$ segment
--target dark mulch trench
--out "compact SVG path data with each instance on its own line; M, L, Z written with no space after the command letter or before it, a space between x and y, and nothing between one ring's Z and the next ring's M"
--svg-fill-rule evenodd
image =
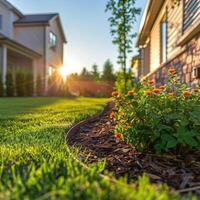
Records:
M186 192L190 191L195 193L200 197L200 153L190 153L186 155L182 156L173 156L149 154L142 154L137 152L129 145L123 142L117 142L113 136L114 128L114 123L109 119L109 115L112 110L112 105L110 104L103 114L98 118L80 126L74 135L67 140L70 145L77 145L84 149L86 153L84 155L87 159L87 163L92 163L97 162L100 160L106 160L106 169L111 172L115 174L116 177L120 177L125 175L128 177L128 181L133 180L137 180L138 176L140 176L144 174L148 175L152 183L165 183L171 187L181 192ZM83 155L81 155L81 156L83 160Z

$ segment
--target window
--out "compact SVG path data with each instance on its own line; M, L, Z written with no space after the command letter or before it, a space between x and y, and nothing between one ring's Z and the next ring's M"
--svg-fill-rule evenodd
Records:
M3 22L2 18L3 18L1 14L0 16L0 30L2 30L3 24Z
M57 43L57 39L56 35L52 32L51 31L49 35L50 43L50 47L55 47Z
M190 27L194 25L194 24L200 20L200 1L198 0L184 0L184 12L183 10L184 14L183 27L183 32L184 32Z
M161 55L161 63L165 63L167 60L167 25L166 21L162 21L161 24L161 53L160 51Z

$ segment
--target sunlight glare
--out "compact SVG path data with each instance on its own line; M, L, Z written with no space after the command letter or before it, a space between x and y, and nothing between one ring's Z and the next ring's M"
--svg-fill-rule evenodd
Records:
M68 74L68 70L66 66L62 66L61 68L60 66L59 72L63 79L66 79Z

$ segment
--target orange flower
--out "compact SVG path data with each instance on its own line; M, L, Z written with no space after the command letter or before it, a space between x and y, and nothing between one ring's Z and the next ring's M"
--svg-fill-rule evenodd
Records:
M119 133L116 133L114 136L116 140L120 140L122 137L123 136Z
M184 97L188 97L192 94L188 91L185 91L182 93Z
M151 85L154 84L154 80L150 80L147 82Z
M194 93L198 93L199 91L199 89L193 89L192 92Z
M170 68L168 71L169 74L172 75L174 74L175 70L174 68Z
M168 93L168 96L173 97L174 95L174 93Z
M151 96L152 92L150 91L145 91L145 95L147 96Z
M110 115L110 119L114 120L115 118L115 113L113 111Z
M117 91L113 91L115 92L112 92L112 97L119 97L119 93Z
M162 90L165 89L165 85L161 85L159 88Z
M128 91L128 95L131 96L134 94L134 91Z
M157 94L161 92L161 90L160 89L156 89L156 88L152 91Z

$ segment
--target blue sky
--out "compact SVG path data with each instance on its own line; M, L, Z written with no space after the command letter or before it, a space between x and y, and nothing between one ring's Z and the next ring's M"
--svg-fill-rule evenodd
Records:
M65 47L64 57L65 61L65 65L68 69L68 73L74 72L78 72L84 67L90 69L91 65L95 63L100 66L99 67L101 71L102 66L106 59L110 58L110 59L114 64L116 70L120 69L119 68L116 63L117 53L117 48L111 43L112 39L110 35L110 29L109 24L107 20L108 14L104 12L107 0L8 0L25 14L32 13L59 12L61 16L61 18L67 39L68 43ZM144 11L146 0L136 0L136 6L141 7ZM135 31L139 30L140 19L141 21L141 16L138 16L137 24L136 22L135 27ZM137 52L136 49L133 54Z

